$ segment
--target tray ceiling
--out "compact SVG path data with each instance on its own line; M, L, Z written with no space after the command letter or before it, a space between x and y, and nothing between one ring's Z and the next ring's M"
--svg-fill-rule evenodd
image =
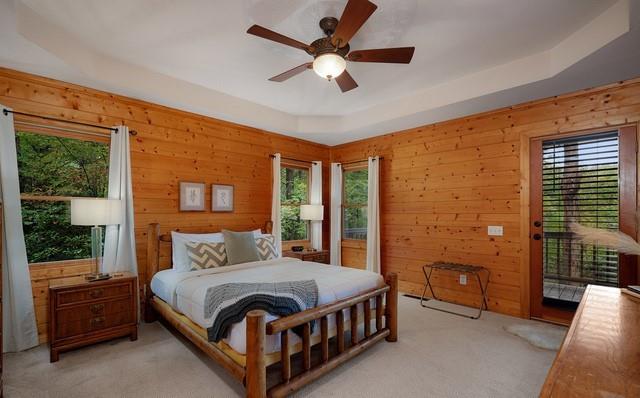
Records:
M90 86L220 118L328 144L334 144L434 121L440 109L447 108L447 116L460 116L470 111L468 102L554 78L630 31L629 19L634 6L627 0L432 0L372 0L380 7L351 42L352 49L416 46L415 57L410 65L347 64L360 87L343 95L333 82L327 82L313 73L304 73L280 84L266 79L311 59L303 52L245 34L247 27L256 23L307 43L322 35L317 23L323 16L339 16L346 1L289 0L195 1L144 0L124 1L24 0L0 4L1 65ZM500 105L487 99L482 107ZM591 85L593 80L585 75L583 85ZM463 104L457 112L448 108Z

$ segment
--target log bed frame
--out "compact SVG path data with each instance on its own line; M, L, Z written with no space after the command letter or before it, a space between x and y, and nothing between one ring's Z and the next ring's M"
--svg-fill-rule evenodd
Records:
M392 273L387 276L385 285L359 294L266 323L264 311L253 310L247 314L246 347L246 356L215 343L211 343L197 330L198 326L173 310L163 301L152 294L150 287L151 278L160 270L161 244L171 246L171 234L160 234L160 224L155 223L148 225L147 248L148 270L145 286L145 322L154 322L159 315L206 354L226 369L236 379L244 384L247 398L282 397L289 395L362 352L383 339L392 342L397 341L397 317L398 283L396 274ZM289 342L288 330L302 325L302 372L293 376L290 357L297 352ZM312 340L310 322L319 320L320 329L321 360L313 365L311 354ZM264 352L265 337L280 333L281 350L276 361ZM281 362L281 381L267 390L266 368L276 362ZM328 317L335 313L336 324L335 337L338 354L330 356L329 343L330 335ZM345 322L343 310L350 310L350 346L345 345ZM364 308L364 336L358 336L358 303ZM271 233L271 222L266 222L263 232ZM372 312L375 319L375 332L371 328ZM375 300L375 310L371 310L371 300Z

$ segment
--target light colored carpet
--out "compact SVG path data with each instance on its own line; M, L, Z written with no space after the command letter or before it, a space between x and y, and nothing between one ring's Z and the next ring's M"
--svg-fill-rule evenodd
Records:
M565 327L546 324L540 324L524 323L511 325L505 327L506 331L524 339L536 347L549 350L558 351L563 341L567 331Z
M485 311L480 320L472 320L422 308L416 299L400 297L399 339L397 343L382 342L299 392L298 397L493 397L536 397L556 352L535 348L526 341L507 332L503 328L516 324L538 324ZM5 355L5 397L63 397L67 398L108 397L243 397L243 388L215 363L204 356L186 340L171 333L158 322L141 325L139 341L121 339L62 354L59 362L50 365L46 345L22 353Z

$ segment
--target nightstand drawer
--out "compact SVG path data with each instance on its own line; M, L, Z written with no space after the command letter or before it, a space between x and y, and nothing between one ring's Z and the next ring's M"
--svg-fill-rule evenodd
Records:
M122 284L118 284L107 286L100 286L84 289L78 289L60 292L57 296L59 305L67 305L89 301L103 300L107 298L121 296L129 296L133 293L131 283L124 283Z
M328 254L324 253L320 253L316 254L312 254L306 255L305 254L304 261L308 261L320 263L327 263L329 262L329 258Z
M132 311L126 311L117 313L100 315L101 316L93 316L89 318L66 322L57 324L55 334L56 332L56 338L67 338L114 327L127 324L135 321Z
M117 313L125 312L129 310L131 306L131 298L127 297L127 298L109 301L94 302L89 304L84 304L71 306L67 306L57 311L57 318L60 323L63 323L85 319Z

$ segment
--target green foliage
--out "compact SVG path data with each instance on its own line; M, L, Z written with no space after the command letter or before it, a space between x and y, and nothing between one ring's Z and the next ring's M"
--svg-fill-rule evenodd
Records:
M568 225L574 221L586 226L607 229L618 230L619 195L618 186L618 169L612 169L610 165L582 165L568 171L562 165L555 167L551 164L545 164L543 174L545 187L543 197L545 238L544 243L544 261L545 277L552 279L557 275L567 277L588 279L592 283L617 286L618 270L618 254L613 250L598 246L581 244L573 236Z
M344 179L343 183L345 192L344 199L345 205L367 205L368 197L368 168L350 171L345 171L343 175Z
M108 185L109 146L101 143L22 132L17 132L16 137L20 188L22 194L44 196L106 197ZM22 216L29 263L84 258L91 257L91 240L89 227L72 226L70 222L69 205L64 201L22 200Z
M64 202L22 201L22 207L23 225L29 263L85 258L91 257L91 236L88 227L70 225L68 204Z
M367 236L367 212L368 190L368 169L358 169L360 170L344 171L344 191L343 232L344 239L353 239L366 240Z
M299 240L304 240L308 239L308 233L307 222L300 219L300 204L308 204L309 192L309 170L286 167L281 167L281 207L282 241Z

